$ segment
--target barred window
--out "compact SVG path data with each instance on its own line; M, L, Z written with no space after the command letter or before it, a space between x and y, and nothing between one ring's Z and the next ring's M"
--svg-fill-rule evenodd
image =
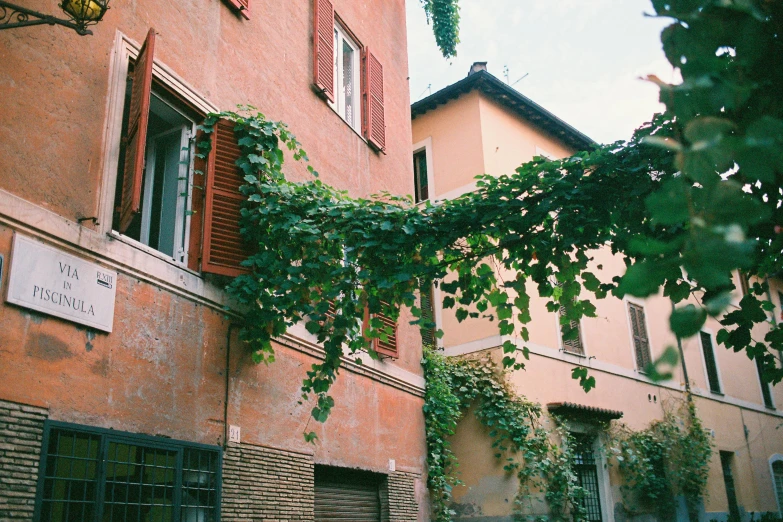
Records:
M43 522L98 521L214 521L219 521L220 465L221 453L216 447L50 421L46 425L39 477L35 520Z

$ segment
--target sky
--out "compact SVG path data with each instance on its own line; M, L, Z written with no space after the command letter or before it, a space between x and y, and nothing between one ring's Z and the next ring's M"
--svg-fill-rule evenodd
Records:
M460 42L455 59L447 60L440 54L422 8L418 0L407 0L407 17L411 103L418 100L465 77L473 61L488 61L488 71L505 82L504 66L508 67L508 81L523 94L598 142L605 143L629 138L633 130L663 108L658 101L658 88L639 78L654 73L666 82L677 79L661 49L660 32L670 21L643 15L654 12L649 0L460 0Z

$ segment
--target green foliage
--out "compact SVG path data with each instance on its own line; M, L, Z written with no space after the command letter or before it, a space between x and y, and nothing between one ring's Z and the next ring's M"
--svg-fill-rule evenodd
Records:
M426 14L428 23L432 23L436 43L444 58L452 58L456 56L456 47L459 42L459 24L460 20L459 11L459 0L420 0Z
M682 494L685 498L692 520L698 519L697 506L705 491L712 452L712 442L710 436L703 427L693 404L679 404L676 409L667 408L663 420L653 422L646 430L634 431L624 426L616 426L610 447L616 458L625 481L623 488L627 502L639 502L642 506L653 509L663 519L673 518L674 497Z
M210 115L202 128L208 133L219 115L234 120L246 184L241 189L247 200L241 220L242 232L255 253L244 263L251 272L232 281L229 291L247 309L242 335L257 362L273 362L272 340L300 321L324 345L325 359L311 366L302 384L303 400L314 396L313 418L324 422L335 404L328 392L338 374L345 347L350 355L365 349L376 358L368 340L389 335L376 320L363 335L360 325L366 309L398 319L400 306L410 307L418 321L422 311L415 306L418 283L440 285L444 308L454 308L458 320L481 317L497 322L499 334L518 340L503 343L504 367L523 368L531 286L544 298L551 313L563 309L562 325L595 315L595 305L581 297L586 290L600 300L609 294L647 296L661 291L677 304L693 296L700 302L678 307L670 325L681 337L697 332L708 316L719 316L730 302L732 271L739 268L761 279L782 274L783 235L778 233L783 211L780 188L783 135L783 104L777 94L782 82L781 3L681 1L653 2L658 14L676 19L661 35L667 57L683 71L683 84L670 86L656 79L669 112L642 126L629 141L600 146L556 162L538 157L505 176L479 176L476 191L436 205L412 206L410 199L384 194L370 198L353 198L315 179L298 184L284 179L284 148L297 160L307 161L307 155L284 124L269 121L261 114L228 113ZM763 340L752 339L753 326L767 320L766 284L757 284L738 309L725 316L718 341L761 362L764 378L774 383L783 379L783 369L775 365L775 351L783 347L783 329L776 324ZM626 275L604 282L587 269L593 251L608 246L628 264ZM456 20L456 3L431 1L424 4L431 14ZM587 391L597 384L582 367L572 374ZM665 375L669 359L656 362L654 375ZM201 156L210 147L199 143Z
M540 406L514 393L489 357L482 360L448 358L426 347L422 363L425 372L426 388L424 408L428 459L428 485L431 495L434 518L436 522L449 522L454 513L450 508L452 487L461 483L454 474L458 464L448 439L455 431L458 422L472 406L476 417L488 430L496 458L503 463L506 472L515 474L519 482L519 490L514 502L516 520L533 520L523 512L534 503L534 491L542 492L550 510L550 521L579 520L583 513L580 501L585 492L578 484L573 468L572 443L566 430L559 426L550 431L543 428L541 422L542 411Z

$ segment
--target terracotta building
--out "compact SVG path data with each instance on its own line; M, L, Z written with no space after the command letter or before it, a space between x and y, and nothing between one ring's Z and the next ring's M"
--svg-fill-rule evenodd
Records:
M401 319L392 357L359 365L347 360L334 390L335 410L324 426L310 420L311 403L299 404L301 379L323 351L302 328L277 340L274 364L256 366L238 336L238 318L223 290L238 261L237 201L229 193L242 182L231 160L231 131L221 127L204 176L195 166L194 134L205 114L246 104L291 127L325 182L359 197L386 190L402 195L412 190L405 11L403 0L312 0L296 2L115 0L89 37L55 24L0 30L0 293L0 520L89 521L323 520L338 514L358 520L414 520L426 518L426 498L422 478L425 455L422 407L421 341L416 327ZM24 0L25 8L64 17L57 0ZM307 180L307 171L289 159L286 173L292 180ZM316 430L318 443L305 443L303 432ZM4 24L14 12L0 8Z
M584 319L577 325L579 337L563 340L558 314L546 310L544 298L531 298L530 342L499 336L496 323L480 319L455 320L454 310L441 310L437 288L434 293L436 323L446 333L440 343L448 356L498 352L506 339L530 349L526 371L510 373L509 381L515 390L549 410L572 419L571 427L586 443L580 450L579 481L589 492L587 505L590 521L652 520L647 513L624 508L618 465L609 466L603 444L607 437L598 421L619 420L637 431L662 418L667 405L682 400L685 390L682 364L669 382L652 382L644 372L645 365L677 342L667 325L672 303L660 296L643 300L632 298L594 300L598 317ZM485 173L496 175L512 173L517 166L535 156L562 158L591 146L591 139L486 71L486 63L476 63L468 77L412 104L415 200L445 200L475 189L474 176ZM720 325L710 318L700 334L683 341L686 368L700 417L715 443L701 521L724 520L733 513L748 521L752 512L779 512L783 507L783 387L761 383L757 366L742 353L731 352L715 342ZM517 481L504 472L485 429L471 414L462 419L453 441L464 486L454 489L454 508L460 521L511 521ZM623 272L623 263L607 250L595 252L594 265L604 265L599 279L606 280ZM585 365L597 381L597 387L587 395L571 377L571 368ZM769 318L781 318L783 289L776 281L771 282L771 299L776 308ZM547 514L545 503L539 503L530 514ZM684 507L679 506L677 517L686 521Z

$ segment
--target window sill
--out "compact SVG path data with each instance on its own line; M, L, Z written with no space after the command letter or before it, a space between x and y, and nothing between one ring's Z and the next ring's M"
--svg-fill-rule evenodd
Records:
M584 359L588 358L586 354L582 354L570 351L563 348L561 348L561 352L565 354Z
M156 250L129 237L125 236L114 230L111 230L106 234L113 240L119 241L133 248L158 259L176 268L186 272L203 280L203 275L200 273L192 270L183 264L178 262L172 258Z

